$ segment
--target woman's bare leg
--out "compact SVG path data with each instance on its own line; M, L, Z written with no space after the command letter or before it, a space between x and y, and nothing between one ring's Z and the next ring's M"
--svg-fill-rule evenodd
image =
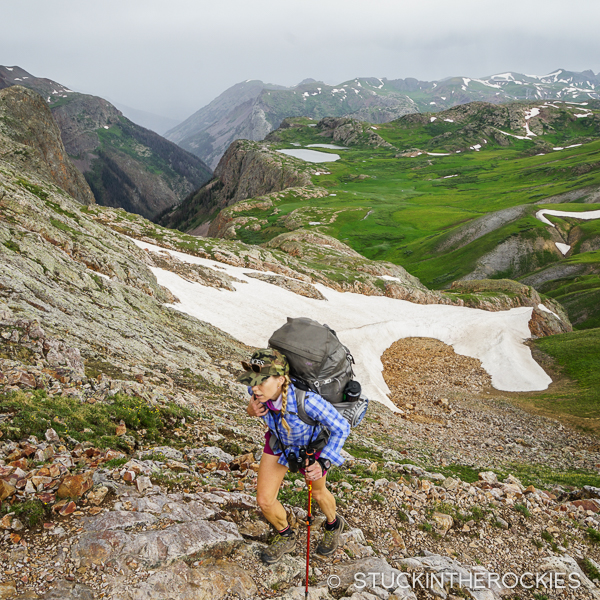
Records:
M288 525L286 513L285 509L277 499L278 493L288 468L278 463L279 457L264 453L262 456L259 467L257 481L257 502L267 520L279 531L285 529Z
M319 506L329 522L333 521L336 517L336 502L334 497L326 486L326 474L324 477L312 482L312 494L314 499L318 502Z

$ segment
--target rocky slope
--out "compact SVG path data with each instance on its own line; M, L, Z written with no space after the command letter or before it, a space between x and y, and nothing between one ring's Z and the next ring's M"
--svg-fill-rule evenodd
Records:
M17 85L25 86L38 93L44 98L59 126L65 148L77 167L84 175L90 186L98 204L123 208L150 217L177 203L208 180L211 175L210 169L199 159L158 135L129 121L110 103L99 97L76 93L53 81L33 76L18 67L0 67L0 89Z
M355 600L477 597L492 600L509 597L539 600L539 594L553 593L549 573L571 574L575 588L566 588L560 597L577 600L600 597L598 567L599 489L589 486L572 490L536 479L550 463L555 473L591 468L600 458L597 441L548 420L528 415L486 392L489 380L476 361L458 356L437 340L400 340L383 356L387 380L401 413L393 417L384 406L372 406L364 424L347 441L346 465L332 472L330 485L348 525L339 550L330 559L311 554L310 598ZM164 432L170 443L158 446L147 440L139 426L115 425L123 451L100 448L66 434L60 419L38 436L20 440L5 418L0 429L12 437L0 445L0 476L5 510L0 521L0 592L7 598L81 599L174 600L184 598L302 600L304 593L306 487L301 477L291 476L284 482L281 498L300 539L296 551L274 566L265 566L257 559L270 530L258 513L254 496L263 429L257 420L245 416L243 399L229 396L216 401L207 396L202 412L175 422ZM35 347L37 340L50 340L38 326L19 326L4 309L2 320L2 344L2 350ZM106 375L93 397L101 404L116 386L144 399L156 388L149 378L121 374L121 380ZM80 384L44 381L39 385L55 398L78 391ZM12 377L8 388L28 395L28 380L3 365L3 372ZM30 524L31 514L19 508L42 497L49 507ZM498 586L487 580L487 573L525 575L516 586L510 576ZM311 538L320 538L323 517L317 512ZM365 576L368 571L385 575L387 584ZM444 577L437 585L424 577L427 573ZM482 588L473 583L474 573L485 576ZM21 373L36 369L21 363ZM535 587L535 575L546 582Z
M220 239L201 239L165 229L120 209L80 204L49 180L41 150L23 145L0 133L0 426L0 598L67 600L302 599L305 560L304 527L306 492L304 480L293 475L284 481L281 498L300 539L296 551L272 567L257 560L270 531L255 506L256 474L263 444L263 425L245 414L246 389L235 381L240 361L251 350L213 327L172 309L178 300L157 283L151 269L157 266L228 293L234 282L215 265L198 268L140 250L124 233L219 261L274 273L297 284L297 293L310 292L311 280L337 285L334 268L366 276L354 291L366 290L381 274L396 278L385 281L430 298L426 289L396 266L368 261L340 242L302 230L288 232L266 249ZM328 476L340 510L349 526L335 555L327 559L311 554L310 598L381 600L468 597L501 600L512 581L483 590L468 581L469 573L575 573L580 586L561 595L576 600L599 597L600 491L580 481L597 482L598 440L514 407L508 395L494 393L480 365L434 340L411 339L398 342L384 355L385 375L399 414L374 403L362 426L346 442L346 465ZM530 577L518 589L519 597L538 600L546 588L528 589ZM361 580L360 573L384 573L387 584ZM423 583L426 573L444 574L442 584ZM323 516L317 513L312 539L320 538ZM16 159L25 149L30 151L26 162Z
M69 159L61 138L61 134L48 108L39 95L23 87L17 86L0 91L0 134L19 144L18 147L10 143L2 146L2 160L9 162L17 169L35 170L46 180L52 182L83 204L92 204L95 198L85 180Z
M581 102L600 98L600 78L590 70L578 73L560 69L545 76L536 76L513 73L505 73L482 78L452 77L438 81L420 81L413 78L393 80L374 78L358 78L333 86L308 79L292 89L252 80L237 84L165 134L167 138L196 155L215 168L220 157L235 139L261 140L270 132L278 128L285 117L305 116L313 118L350 116L355 119L376 123L388 122L412 112L435 112L475 101L491 102L495 104L520 100L557 99Z
M245 140L238 140L230 146L215 170L213 179L199 190L190 195L180 204L172 210L163 213L156 219L161 225L186 231L193 230L212 217L221 209L245 199L296 186L310 185L310 169L304 162L273 151L265 145Z

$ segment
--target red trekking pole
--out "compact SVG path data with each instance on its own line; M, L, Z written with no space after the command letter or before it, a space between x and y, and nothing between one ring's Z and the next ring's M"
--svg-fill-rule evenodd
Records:
M305 593L305 600L308 600L309 567L310 555L310 527L313 519L311 511L312 497L312 482L308 480L308 507L306 525L307 523L307 541L306 564ZM307 467L315 463L315 451L312 449L307 449L306 451Z

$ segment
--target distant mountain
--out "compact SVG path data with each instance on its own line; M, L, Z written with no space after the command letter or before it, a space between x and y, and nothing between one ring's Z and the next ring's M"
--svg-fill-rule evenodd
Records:
M155 133L132 122L108 101L95 96L77 93L54 81L33 76L17 66L9 67L0 66L0 89L16 85L24 86L40 94L49 108L60 129L63 143L68 154L87 181L98 204L117 207L151 218L180 201L211 178L211 171L202 160Z
M284 118L302 116L315 118L346 116L375 123L384 123L413 112L435 112L474 101L484 101L496 104L519 100L555 99L577 102L600 98L600 77L589 70L579 73L559 70L544 76L504 73L482 78L453 77L438 81L422 81L412 78L392 80L373 78L359 78L334 86L307 79L295 87L287 88L253 80L240 83L230 88L206 106L165 134L168 139L201 158L214 169L230 143L241 138L258 141L278 127Z
M208 105L165 134L167 138L200 157L214 169L220 158L235 139L262 140L287 117L306 116L318 119L328 116L342 116L351 114L358 118L377 123L392 120L405 114L418 111L413 101L404 94L391 89L381 90L376 87L382 85L378 79L364 79L336 87L313 81L304 82L293 88L286 88L254 80L238 84L227 90Z

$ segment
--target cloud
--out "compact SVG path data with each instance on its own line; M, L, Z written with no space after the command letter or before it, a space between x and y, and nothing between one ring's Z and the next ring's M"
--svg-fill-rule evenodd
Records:
M73 88L106 97L143 110L182 119L213 99L233 83L252 78L290 86L309 76L336 84L356 76L437 79L453 75L481 76L507 70L542 74L557 68L600 71L600 40L595 28L600 19L600 2L583 0L574 5L558 0L506 0L502 3L480 0L425 0L412 4L395 0L287 0L224 0L220 3L194 0L99 0L93 4L76 0L31 0L25 3L6 3L3 7L3 32L0 47L3 64L17 64L38 76L50 77Z

